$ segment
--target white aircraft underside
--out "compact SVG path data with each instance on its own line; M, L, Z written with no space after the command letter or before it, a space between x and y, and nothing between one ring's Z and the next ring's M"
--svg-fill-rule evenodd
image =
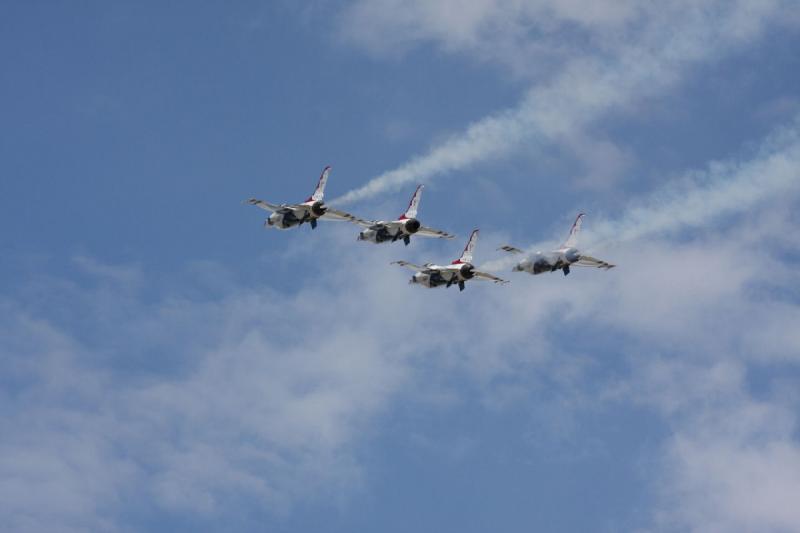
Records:
M272 213L264 222L265 227L272 227L278 229L288 229L308 222L313 230L317 225L317 221L321 219L356 222L360 224L368 222L350 214L325 205L323 201L324 191L331 169L328 165L323 171L314 192L307 201L299 204L274 204L253 198L247 199L246 203L256 206Z
M581 253L575 246L584 215L582 212L576 219L570 231L569 237L561 248L550 252L537 252L533 256L527 257L514 266L512 270L527 272L534 275L561 270L565 276L569 274L571 267L583 267L596 268L608 270L617 266L612 264ZM499 248L509 253L524 254L523 250L507 245Z
M439 238L454 238L454 236L446 232L423 226L416 217L422 191L425 186L419 185L412 197L406 212L396 220L390 221L357 222L367 228L359 234L358 240L361 240L374 243L393 242L401 240L408 246L412 235Z
M283 204L277 205L255 199L251 199L246 202L272 212L265 222L265 226L281 229L287 229L308 222L312 227L316 227L317 220L321 219L357 222L359 218L342 211L337 210L325 205L322 201L308 202L301 204Z
M364 231L360 232L358 240L368 241L373 243L394 242L398 240L403 240L406 245L409 244L411 236L416 235L428 237L453 239L454 236L446 232L422 226L420 222L414 218L392 221L378 221L370 223Z
M564 250L560 250L548 253L537 252L536 254L519 262L513 269L513 271L524 271L535 275L547 272L553 272L559 270L563 271L565 275L569 274L571 267L587 267L605 269L613 268L615 265L606 262L587 255L580 254L578 250L574 248Z
M448 265L438 265L430 263L421 266L405 261L397 261L392 263L414 270L415 274L411 278L410 283L417 284L427 288L433 288L443 286L447 288L455 284L463 291L465 287L465 282L471 279L489 280L498 283L508 283L507 281L488 273L477 270L471 262L473 250L477 240L478 230L474 230L460 259Z

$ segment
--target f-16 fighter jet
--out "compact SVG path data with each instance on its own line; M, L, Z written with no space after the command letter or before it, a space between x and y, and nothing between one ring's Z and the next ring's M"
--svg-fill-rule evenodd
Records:
M419 266L405 261L398 261L391 263L410 268L416 271L409 283L418 284L428 288L432 288L444 285L449 288L452 284L457 284L460 291L464 290L466 281L474 278L494 281L496 283L508 283L507 281L487 273L476 270L472 263L473 251L476 244L479 230L475 229L472 233L468 242L460 258L447 265L442 266L428 263L423 266Z
M316 229L318 219L343 220L360 223L368 223L352 215L327 206L323 203L324 190L331 170L331 166L326 166L323 170L314 193L304 202L299 204L283 204L277 205L253 198L247 199L246 203L259 207L272 213L265 221L265 227L273 227L279 229L287 229L308 222L312 229Z
M422 191L425 186L419 185L411 199L407 211L396 220L390 221L357 222L368 228L359 233L358 241L366 241L374 243L393 242L401 240L408 246L412 235L450 239L455 237L446 232L422 226L420 222L416 217Z
M571 228L568 238L559 249L544 253L540 251L531 257L527 257L514 266L513 271L523 271L534 275L559 270L563 271L565 276L570 274L570 266L599 268L608 270L616 266L614 265L587 255L582 254L576 247L578 234L585 214L581 213L577 217ZM499 249L516 254L523 254L523 250L507 245Z

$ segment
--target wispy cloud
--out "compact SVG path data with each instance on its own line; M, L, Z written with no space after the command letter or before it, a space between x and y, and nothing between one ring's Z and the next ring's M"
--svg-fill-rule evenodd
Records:
M799 492L800 337L794 333L800 312L797 221L800 128L797 123L769 137L755 154L712 164L637 202L617 219L587 223L587 243L613 243L618 270L545 277L515 276L507 287L472 282L465 293L408 286L407 272L387 266L399 247L356 247L350 233L286 234L293 252L270 256L263 271L274 273L303 262L311 276L244 284L223 264L194 260L168 284L149 265L112 265L86 254L72 260L79 273L26 269L23 282L0 293L0 531L264 530L300 506L309 515L374 487L370 503L355 510L364 525L363 508L382 505L375 496L413 490L394 483L381 494L381 469L368 466L403 460L373 443L395 423L397 410L410 404L415 416L409 432L414 460L398 467L429 468L443 459L467 465L507 452L489 448L490 438L514 441L512 469L521 461L540 461L541 443L554 435L572 445L566 455L588 454L601 466L646 462L642 479L623 480L639 493L655 486L657 497L640 499L634 520L661 531L800 530L800 516L793 498ZM479 48L482 60L498 60L520 43L525 49L508 63L517 70L549 20L557 20L557 33L577 25L583 38L622 36L587 61L575 58L576 48L543 52L570 60L553 83L533 89L520 107L485 120L356 197L381 193L408 178L432 177L515 150L531 140L546 143L574 140L587 122L674 82L687 64L707 59L757 35L764 20L785 2L685 0L675 2L479 0L472 2L365 1L354 4L378 16L417 39L438 39L443 49L471 53ZM607 434L568 420L608 415L619 443L641 442L642 454L591 455ZM563 492L555 512L562 515L585 504L572 493L552 488L550 477L517 470L510 486L517 494L525 482L540 494ZM597 494L597 468L570 468L565 477ZM514 416L511 424L484 424L464 436L480 410ZM652 432L644 436L625 415L642 409ZM389 35L385 27L364 25L379 40ZM402 253L414 253L435 245L419 242ZM464 415L461 428L449 416Z
M706 170L690 172L646 197L631 200L629 209L616 219L587 219L581 238L581 246L601 250L631 242L710 223L724 215L747 212L759 203L791 193L797 193L800 181L800 117L789 126L781 128L768 137L749 160L735 159L711 163ZM483 267L492 270L506 269L517 260L513 256L485 263ZM540 242L527 247L530 252L548 244Z
M679 81L687 69L698 63L712 60L759 36L767 22L780 12L784 2L773 0L756 1L679 3L670 7L645 9L642 4L629 3L630 14L620 14L618 23L627 37L608 49L592 52L584 50L570 54L560 72L549 81L531 88L518 106L479 120L423 155L418 156L336 199L334 203L345 204L365 199L410 183L424 181L517 151L538 149L577 135L587 126L606 114L655 95ZM396 20L403 21L417 8L419 18L435 20L449 11L424 8L416 5L404 7L405 15ZM486 2L486 9L476 11L474 27L479 28L484 17L496 17L506 2ZM444 30L425 35L430 39L448 39L462 31L446 25ZM480 40L486 37L476 29L470 40ZM601 23L588 20L585 27L592 29ZM555 3L545 3L548 9L558 11ZM390 35L392 26L380 16ZM367 13L378 13L370 8ZM585 13L596 12L588 8Z
M662 481L664 508L658 515L663 526L709 531L792 531L800 525L800 512L794 504L792 496L800 489L800 447L794 436L797 426L797 419L791 407L772 402L759 401L747 395L743 382L730 390L714 387L708 393L727 398L726 405L702 409L680 426L668 444L664 468L668 473ZM713 371L702 369L700 374L713 379Z
M337 487L357 490L361 474L350 447L359 429L407 378L404 359L413 355L414 345L405 350L401 331L371 335L385 320L379 312L366 313L377 321L370 327L348 296L332 294L325 289L288 298L268 289L253 291L231 286L219 300L188 299L177 293L152 304L128 284L127 267L111 266L86 257L80 261L101 284L36 281L47 295L44 307L6 299L0 306L0 362L5 372L0 384L4 430L0 440L0 516L0 529L18 531L112 530L122 524L103 519L124 499L151 502L155 513L199 513L207 517L226 512L220 507L233 494L268 514L281 514L296 501L324 493L333 497ZM332 318L350 315L346 327L333 326ZM368 301L381 295L366 291L359 300L369 308ZM80 308L82 316L65 318L65 310ZM120 314L114 295L126 304Z
M800 121L796 118L790 126L781 128L767 138L750 160L744 160L740 157L730 160L711 163L706 170L693 172L661 189L639 205L631 207L621 219L614 221L601 221L588 230L589 237L597 241L628 241L663 232L669 232L704 224L720 216L731 213L747 211L757 204L773 197L796 191L800 183Z
M116 282L105 273L119 268L92 261L100 286L54 283L38 305L6 298L0 309L1 411L5 430L0 437L0 527L14 531L122 529L132 513L142 520L155 516L247 517L258 522L291 510L295 502L352 495L368 482L357 453L381 427L380 418L392 405L420 400L427 386L453 395L446 409L457 409L461 397L479 398L493 412L530 405L531 394L553 396L540 423L559 424L577 412L648 406L677 436L663 441L663 466L649 472L665 496L648 510L700 528L703 516L738 504L738 515L764 519L770 508L740 502L749 478L733 475L703 458L718 449L745 460L757 478L799 453L789 431L795 416L774 399L753 400L742 381L752 365L792 360L794 336L770 336L767 351L749 333L798 308L795 302L773 305L772 290L752 291L774 249L762 238L769 226L741 224L681 243L660 233L650 242L634 241L617 249L623 262L632 265L644 255L649 259L624 272L543 279L519 276L511 287L472 286L465 292L416 290L405 283L406 274L386 267L392 251L380 249L344 257L335 254L344 241L328 243L330 257L318 279L287 294L263 287L231 287L211 299L168 294L154 303L131 292L124 277ZM766 416L731 440L710 440L700 433L701 418L685 417L684 412L726 420L759 405L781 417ZM709 487L724 487L715 501L695 498L689 515L675 495L701 493ZM617 364L600 381L589 371L620 355L629 358L630 374ZM113 285L126 303L123 320L99 319L114 310ZM769 276L781 295L796 281L787 270ZM63 320L59 307L89 310L79 324ZM787 510L769 519L776 525L794 524L795 514ZM567 439L581 437L580 426L555 428ZM785 476L775 490L794 490L794 479ZM475 302L453 313L453 297ZM754 220L767 210L763 204L749 204ZM586 341L584 347L564 345L564 337ZM354 278L354 264L373 275ZM462 451L466 461L481 443ZM692 474L701 463L706 477ZM323 252L309 249L309 260ZM755 252L741 256L744 245ZM598 344L617 351L595 350Z
M704 360L699 358L651 356L635 362L631 382L631 397L655 408L668 422L671 434L664 443L662 455L654 466L661 475L649 480L659 499L652 512L652 529L658 531L786 531L796 529L800 523L800 515L790 496L800 490L800 446L795 435L798 420L794 411L795 403L786 401L771 391L761 398L754 397L748 388L749 368L731 351L724 348Z

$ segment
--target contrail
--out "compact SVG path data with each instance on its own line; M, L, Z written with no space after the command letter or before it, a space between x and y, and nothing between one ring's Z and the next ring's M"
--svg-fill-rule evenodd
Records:
M733 160L711 163L705 172L692 172L642 200L616 220L593 220L583 235L583 240L598 248L678 231L685 228L702 226L723 215L744 212L762 202L792 192L800 192L800 115L788 127L782 128L767 137L754 157L744 162ZM508 269L521 258L509 256L502 259L485 263L482 268L495 271ZM529 253L542 248L540 243L526 249Z
M797 189L800 185L800 116L790 128L781 129L768 137L755 158L743 163L732 161L711 164L706 172L687 176L685 180L662 190L643 205L629 210L624 217L616 221L598 223L589 234L594 241L630 241L658 233L676 231L686 227L700 226L717 217L730 213L742 212L767 199Z
M536 147L565 138L613 109L626 105L633 99L653 95L677 82L682 71L689 66L725 53L733 46L751 40L760 34L768 18L772 17L784 3L780 0L741 0L737 2L721 2L718 9L687 9L686 18L666 24L655 21L648 24L640 43L625 47L616 60L576 59L570 62L552 83L530 89L518 106L479 120L426 154L417 156L406 163L371 180L361 187L350 191L331 203L342 205L369 198L411 183L428 182L434 177L503 156L524 146Z

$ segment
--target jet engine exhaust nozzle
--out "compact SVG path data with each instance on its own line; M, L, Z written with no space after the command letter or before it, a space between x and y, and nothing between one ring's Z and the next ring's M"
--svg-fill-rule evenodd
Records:
M413 234L419 231L421 224L417 219L413 218L406 220L404 225L406 233Z
M327 209L322 201L316 201L311 207L311 213L317 217L324 215Z

